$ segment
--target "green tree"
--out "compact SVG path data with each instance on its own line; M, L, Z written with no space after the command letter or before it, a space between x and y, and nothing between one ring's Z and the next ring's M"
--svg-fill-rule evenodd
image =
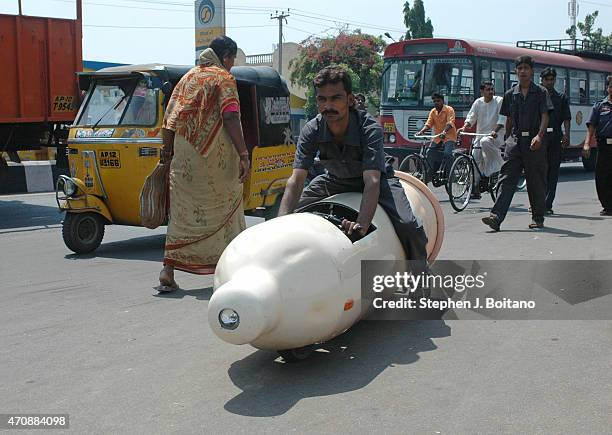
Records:
M598 12L596 9L594 12L585 16L584 22L578 22L576 26L572 26L565 31L572 38L576 38L578 29L583 38L588 41L597 44L605 44L612 45L612 32L607 36L603 34L603 29L599 28L595 29L595 22L598 16Z
M425 17L425 10L423 0L414 0L414 4L411 9L408 0L404 4L403 10L404 16L404 22L407 29L404 39L432 38L434 29L430 19Z
M298 56L291 61L292 72L290 78L291 82L307 89L307 102L304 109L309 118L315 117L317 111L312 82L317 72L324 67L333 64L339 64L349 71L353 84L353 93L361 92L373 103L377 105L379 84L383 68L383 63L381 54L386 45L382 37L361 33L360 29L353 32L341 30L336 37L310 37L301 43Z

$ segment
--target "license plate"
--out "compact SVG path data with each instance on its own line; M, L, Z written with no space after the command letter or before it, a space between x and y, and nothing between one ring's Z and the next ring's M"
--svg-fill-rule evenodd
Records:
M114 150L110 151L106 151L102 150L104 151L100 151L100 158L99 163L101 168L108 168L117 169L121 167L120 159L120 155L119 151Z
M393 123L384 123L384 132L392 133L395 132L395 124Z

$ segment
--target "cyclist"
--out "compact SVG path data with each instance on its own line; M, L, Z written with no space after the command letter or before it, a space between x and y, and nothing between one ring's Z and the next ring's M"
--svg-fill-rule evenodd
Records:
M475 100L467 116L463 127L456 130L460 133L476 124L476 134L489 134L489 136L479 136L475 138L474 145L472 153L480 171L487 177L499 171L504 162L501 153L501 146L503 145L504 131L504 126L506 121L506 117L499 114L503 98L495 95L493 82L485 81L480 86L482 97ZM472 199L477 199L481 198L479 185L480 183L480 175L478 171L474 171L474 188L472 192Z
M426 130L433 129L433 135L441 135L435 138L425 153L430 168L434 171L438 170L442 162L444 161L447 172L452 162L452 155L453 147L457 137L457 131L455 127L455 111L451 106L444 104L444 96L439 93L433 93L431 97L434 104L434 108L430 112L427 120L424 126L416 135L422 135ZM431 174L426 174L426 181L431 180Z

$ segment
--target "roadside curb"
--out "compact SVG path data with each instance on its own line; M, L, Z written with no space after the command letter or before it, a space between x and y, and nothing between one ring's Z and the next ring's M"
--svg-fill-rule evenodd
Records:
M25 161L21 163L8 162L8 167L0 168L0 194L22 193L51 192L55 191L55 182L60 174L66 172L57 168L55 159L50 161Z

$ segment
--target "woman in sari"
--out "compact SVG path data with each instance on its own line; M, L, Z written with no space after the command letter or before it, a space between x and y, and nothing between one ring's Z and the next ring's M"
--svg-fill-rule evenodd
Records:
M243 194L242 184L248 173L250 163L240 123L239 102L236 81L229 71L233 65L237 51L237 44L231 39L224 36L213 40L208 48L201 53L199 65L191 69L177 84L168 103L162 131L164 146L161 161L166 162L171 158L169 187L170 193L170 214L165 247L164 266L160 274L158 291L172 291L179 288L173 276L175 269L197 274L212 274L221 254L230 241L245 228L242 198Z

